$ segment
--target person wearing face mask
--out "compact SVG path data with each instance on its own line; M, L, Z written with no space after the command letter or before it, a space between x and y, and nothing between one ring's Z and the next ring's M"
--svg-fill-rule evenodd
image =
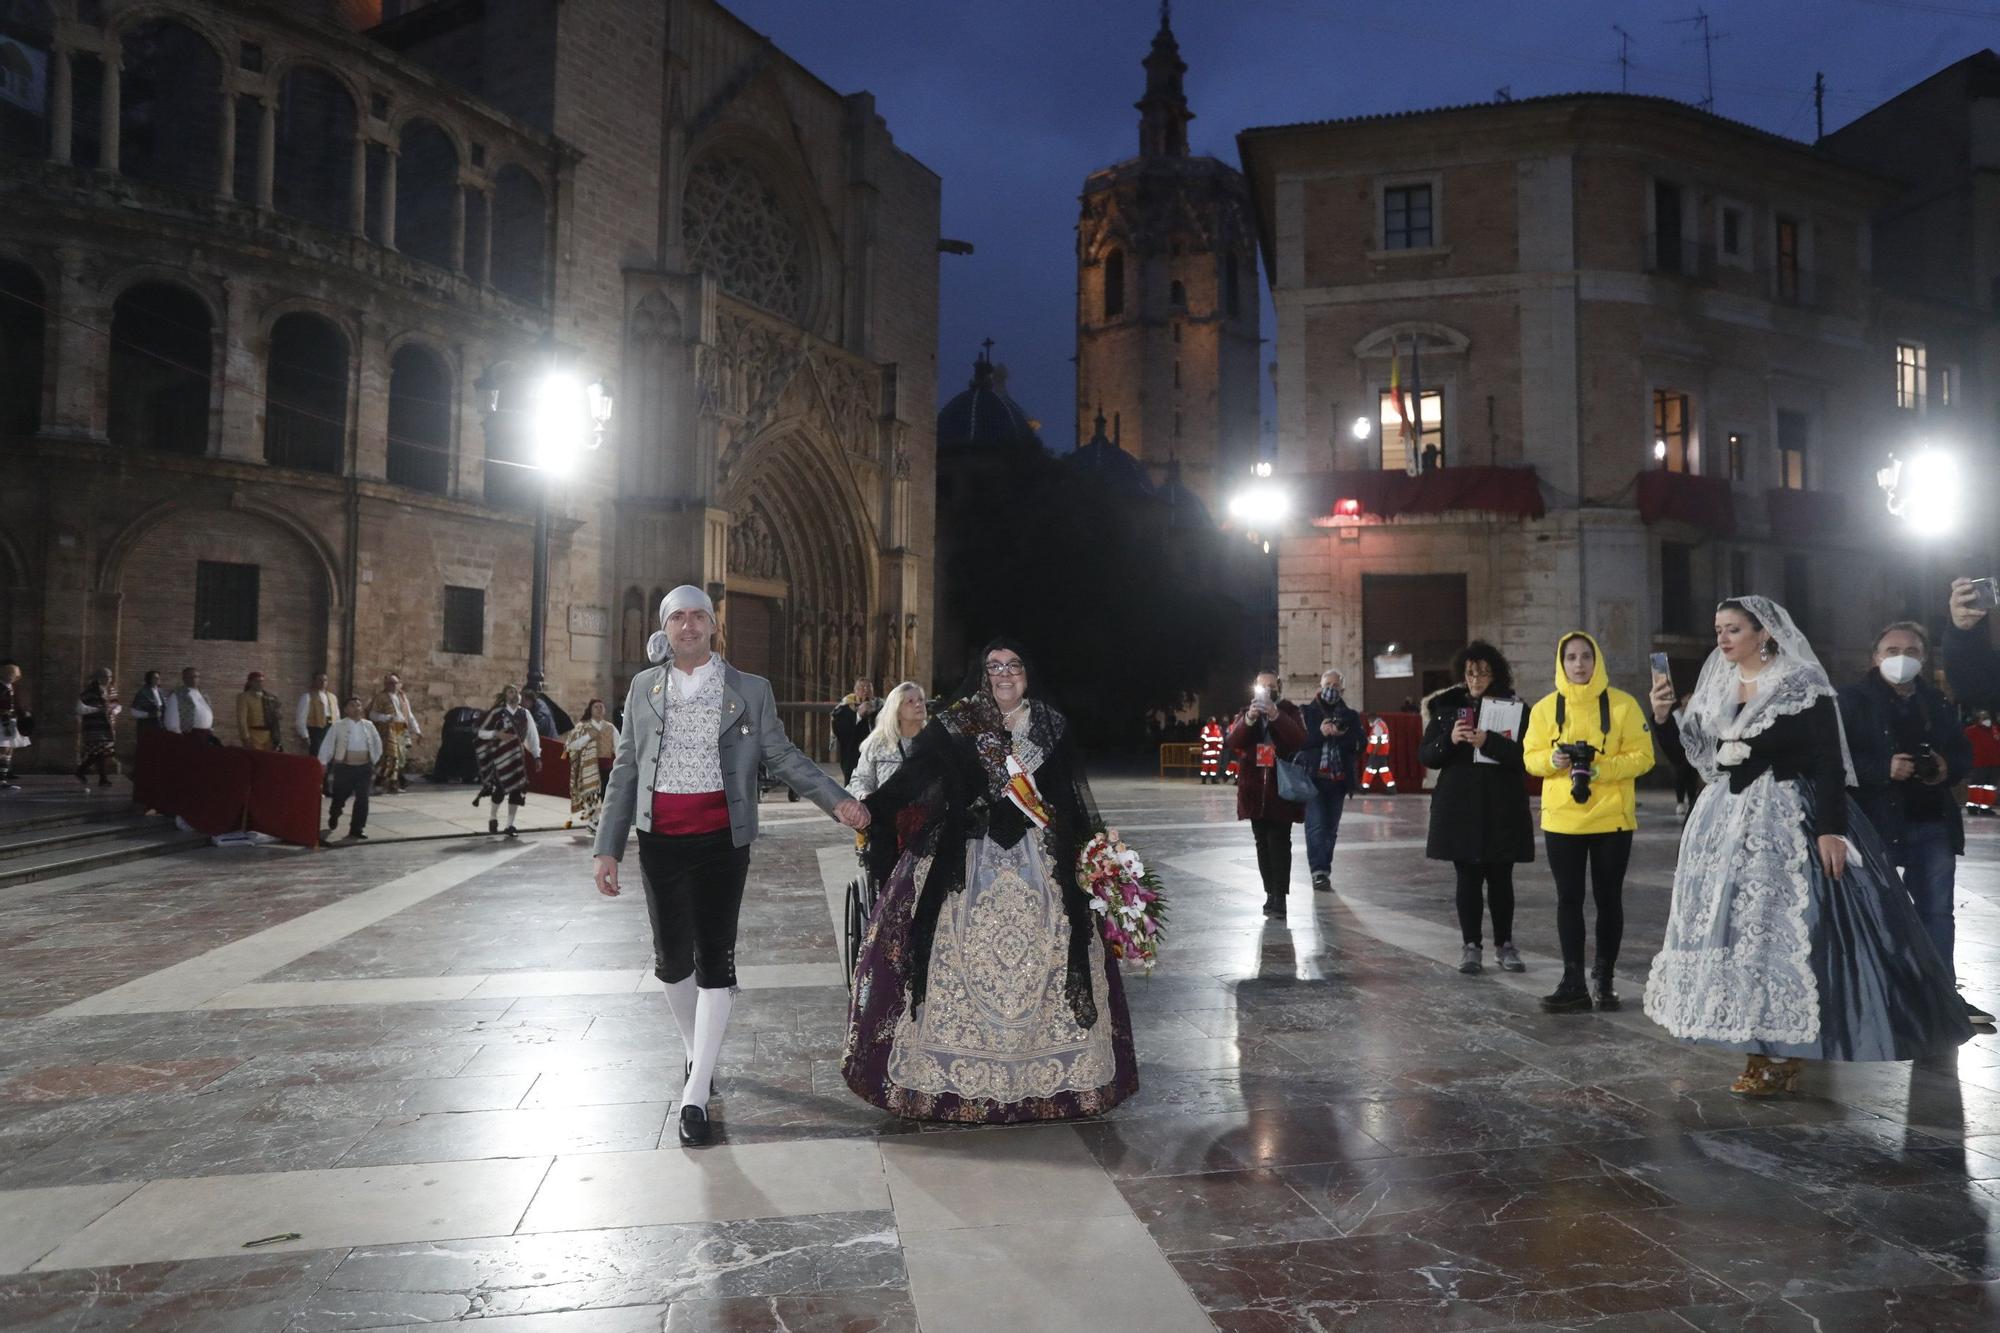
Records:
M1972 767L1971 747L1957 721L1955 708L1923 674L1930 647L1927 632L1916 622L1900 621L1878 633L1869 673L1839 690L1839 706L1855 767L1857 803L1882 839L1937 953L1948 969L1953 965L1955 862L1966 850L1963 816L1952 789ZM1962 1001L1970 1021L1991 1025L1994 1016Z
M1260 877L1265 894L1264 916L1280 920L1286 917L1291 861L1291 825L1303 821L1303 806L1284 799L1280 793L1276 764L1293 759L1308 740L1303 715L1297 705L1280 697L1280 676L1274 668L1266 668L1254 679L1251 704L1234 720L1226 735L1225 748L1240 764L1236 795L1237 819L1251 823Z
M1633 696L1611 686L1596 640L1580 630L1563 635L1557 646L1555 691L1534 705L1523 744L1523 762L1528 774L1542 779L1541 818L1548 859L1557 887L1557 921L1565 971L1556 990L1541 1001L1547 1012L1588 1011L1594 999L1584 980L1585 947L1584 900L1587 880L1596 908L1596 961L1591 970L1597 1009L1614 1011L1622 1006L1612 980L1623 934L1623 885L1637 825L1635 781L1651 769L1656 759L1648 722Z
M1344 676L1335 669L1322 674L1318 694L1302 711L1306 739L1296 758L1313 776L1314 797L1305 803L1307 858L1314 892L1331 892L1330 870L1346 798L1357 787L1363 730L1359 714L1343 700Z

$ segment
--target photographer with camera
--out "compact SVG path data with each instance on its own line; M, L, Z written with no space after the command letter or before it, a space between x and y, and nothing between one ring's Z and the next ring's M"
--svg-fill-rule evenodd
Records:
M1951 789L1972 768L1971 746L1957 720L1956 708L1923 674L1929 651L1928 635L1920 624L1902 620L1879 632L1867 676L1840 689L1839 704L1858 783L1854 798L1883 841L1923 924L1947 970L1953 966L1955 861L1965 850L1963 815ZM1976 1023L1993 1023L1993 1016L1966 1004L1967 1018Z
M1240 761L1236 800L1238 820L1251 823L1261 881L1265 892L1264 916L1282 920L1286 914L1291 861L1292 826L1304 820L1303 806L1280 795L1277 764L1293 760L1308 738L1300 708L1280 695L1280 677L1275 669L1266 668L1256 676L1250 704L1232 723L1225 739L1226 750Z
M1593 997L1584 980L1584 898L1587 877L1596 908L1596 960L1592 970L1597 1008L1613 1011L1621 1006L1612 980L1623 933L1623 886L1636 826L1635 781L1656 762L1649 724L1634 696L1610 686L1596 640L1577 630L1558 641L1554 692L1533 708L1522 748L1525 771L1542 779L1541 818L1548 858L1557 887L1557 926L1565 966L1560 984L1541 1004L1551 1013L1590 1010Z

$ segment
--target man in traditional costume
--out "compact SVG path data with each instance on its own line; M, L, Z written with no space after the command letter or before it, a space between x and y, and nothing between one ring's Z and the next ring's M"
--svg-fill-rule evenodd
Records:
M731 1010L738 919L757 825L759 764L852 829L867 825L868 811L786 738L768 680L739 672L712 652L715 620L713 600L699 587L684 584L670 591L659 606L660 628L647 643L651 667L633 677L595 846L596 888L607 897L620 894L619 863L635 821L645 891L655 944L655 968L688 1057L677 1131L682 1146L703 1146L711 1140L707 1112L716 1060Z
M344 715L326 728L315 753L330 774L331 805L326 834L331 835L338 825L343 806L351 796L354 802L348 837L364 841L374 769L381 758L383 747L380 731L365 718L363 701L357 696L347 700Z
M490 795L494 807L489 818L489 834L499 834L498 813L504 798L507 810L506 837L517 838L516 817L526 798L530 770L538 770L540 762L540 735L533 717L523 705L519 687L509 684L502 690L493 709L484 718L477 734L482 782L481 792L474 800L475 809L482 798Z
M251 671L237 702L237 716L241 744L246 748L259 751L281 751L281 706L279 700L265 688L263 672Z
M367 704L368 715L382 733L383 752L376 771L376 783L384 794L406 790L407 785L405 772L411 744L422 737L422 729L398 675L392 672L384 676L383 687Z
M586 707L583 717L564 739L565 752L570 759L571 777L570 787L571 815L568 827L580 825L594 833L597 828L604 792L617 743L617 730L605 715L603 699L591 699Z
M19 791L21 786L13 780L12 773L15 749L28 748L32 743L26 727L28 713L20 692L22 671L18 664L10 660L0 663L0 791Z
M76 710L79 721L79 739L80 761L75 773L77 779L88 791L87 773L93 766L98 770L100 788L112 786L110 771L115 759L114 721L122 707L118 701L113 675L109 668L99 668L85 684L79 695Z
M327 674L323 672L313 675L311 689L299 697L295 712L295 732L306 744L306 753L317 755L327 732L341 718L341 706L333 692L327 688L328 680Z
M178 733L213 738L214 716L212 707L199 687L199 673L196 668L188 667L182 671L182 684L168 696L163 717L163 724L167 730Z

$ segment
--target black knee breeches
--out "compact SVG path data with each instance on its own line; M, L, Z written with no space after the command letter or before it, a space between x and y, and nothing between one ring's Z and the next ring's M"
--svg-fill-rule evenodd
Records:
M714 833L687 835L637 833L639 854L655 949L655 975L671 985L693 974L699 987L712 989L735 986L734 947L751 849L733 846L731 831L724 829Z

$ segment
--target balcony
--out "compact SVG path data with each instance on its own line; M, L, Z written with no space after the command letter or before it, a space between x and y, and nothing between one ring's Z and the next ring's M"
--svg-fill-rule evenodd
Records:
M1300 498L1315 527L1328 527L1363 518L1388 519L1404 516L1462 513L1540 519L1547 511L1535 471L1527 467L1470 466L1438 468L1413 477L1399 470L1345 470L1299 477Z
M1703 476L1657 468L1637 474L1637 505L1642 521L1649 525L1665 522L1675 522L1701 529L1716 537L1732 537L1737 529L1733 490L1727 478Z

